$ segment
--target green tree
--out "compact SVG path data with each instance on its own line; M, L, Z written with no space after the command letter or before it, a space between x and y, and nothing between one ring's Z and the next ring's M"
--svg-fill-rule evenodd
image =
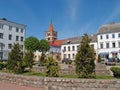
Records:
M40 39L39 49L42 53L40 59L40 65L44 65L45 61L45 52L47 52L50 48L49 42L46 40L42 39L41 41Z
M95 65L94 61L95 59L94 50L92 46L90 46L90 40L87 34L85 34L82 38L82 39L78 52L76 56L75 62L76 64L76 72L79 78L94 78L95 76Z
M40 39L39 50L44 53L50 49L50 46L48 41L43 39L41 41Z
M52 57L48 57L48 59L46 61L46 65L47 71L46 72L47 76L52 77L58 77L59 75L60 66L58 64Z
M35 37L31 37L33 36L26 38L25 42L24 43L26 49L28 50L35 51L39 49L39 40Z
M7 64L7 69L16 73L21 73L22 71L22 57L23 57L22 53L20 49L20 45L17 43L18 44L14 44L12 49L10 53L9 54Z
M25 54L23 58L23 66L29 68L30 72L32 68L33 66L34 62L33 58L34 60L34 53L30 50L28 50Z

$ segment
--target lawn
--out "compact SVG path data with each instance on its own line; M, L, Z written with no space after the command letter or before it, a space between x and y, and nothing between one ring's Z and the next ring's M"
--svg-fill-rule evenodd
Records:
M37 76L42 77L46 77L46 73L40 73L31 71L33 72L30 72L27 71L19 75L32 76ZM115 77L108 75L96 75L96 78L94 79L115 79ZM63 78L78 78L76 74L70 75L64 74L60 74L60 76L58 77ZM0 70L0 72L11 73L13 73L8 71L8 70Z

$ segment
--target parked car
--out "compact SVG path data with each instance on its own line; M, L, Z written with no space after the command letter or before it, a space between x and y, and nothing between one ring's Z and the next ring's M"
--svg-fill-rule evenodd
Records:
M114 58L109 58L105 60L105 64L108 65L116 65L116 59Z
M68 58L64 58L62 61L62 63L71 64L72 62L73 61Z

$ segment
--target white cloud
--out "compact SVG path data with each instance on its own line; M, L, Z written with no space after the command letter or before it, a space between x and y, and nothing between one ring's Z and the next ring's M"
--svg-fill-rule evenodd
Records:
M71 20L74 20L76 17L78 11L80 7L81 1L83 0L69 0L68 3L69 11L68 9L69 15Z

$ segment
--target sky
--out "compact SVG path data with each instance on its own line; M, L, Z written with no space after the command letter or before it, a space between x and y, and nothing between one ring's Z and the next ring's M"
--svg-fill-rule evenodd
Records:
M10 21L16 22L22 24L27 25L26 30L26 37L34 36L35 37L39 39L45 39L45 33L48 29L51 21L52 21L54 28L54 30L58 32L58 39L64 39L72 37L81 36L85 34L85 33L90 34L96 34L101 26L105 24L108 24L112 22L120 22L120 0L0 0L0 18L6 18Z

